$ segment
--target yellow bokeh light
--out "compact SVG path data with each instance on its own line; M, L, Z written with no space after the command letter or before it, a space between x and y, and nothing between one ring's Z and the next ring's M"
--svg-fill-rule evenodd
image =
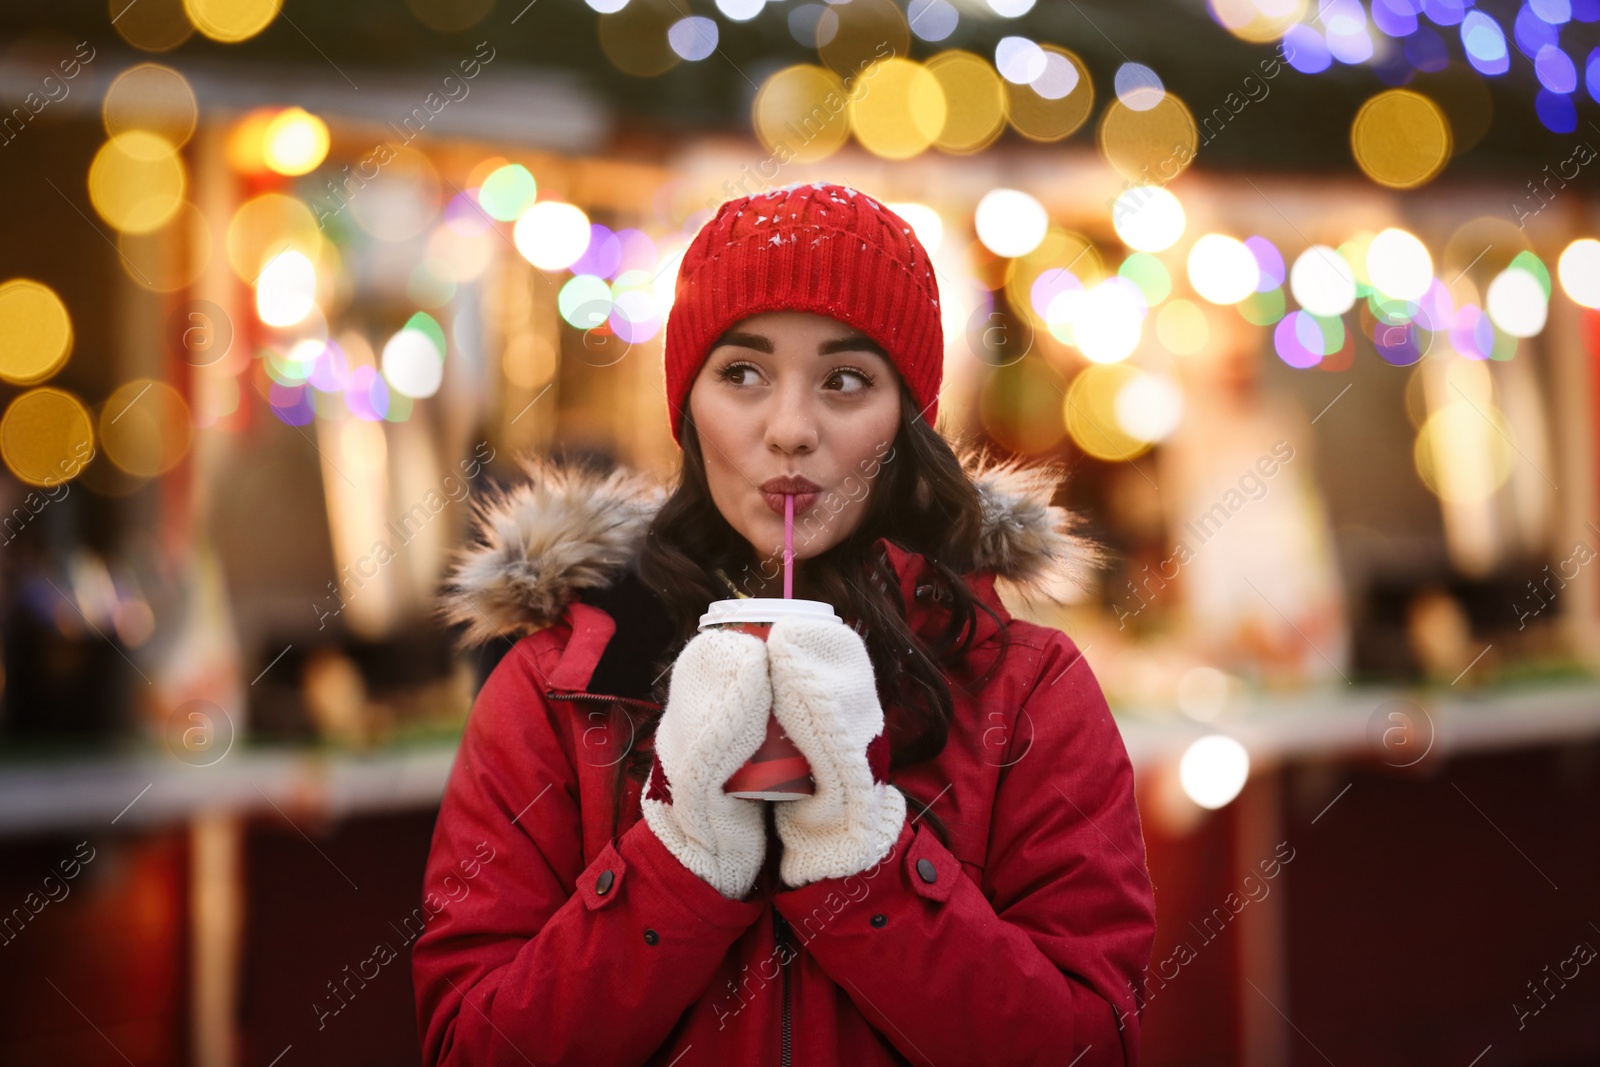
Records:
M192 437L192 421L188 407L181 395L169 385L149 378L127 382L111 393L101 410L99 421L100 436L107 456L113 464L127 473L140 477L153 477L168 471L179 462L188 451Z
M971 155L991 145L1004 130L1007 119L1007 97L1002 78L984 58L965 50L951 49L930 57L925 67L938 81L944 95L946 110L944 125L935 140L936 147L953 154Z
M1122 428L1117 417L1117 398L1124 388L1146 374L1139 369L1124 363L1096 364L1088 367L1076 376L1068 388L1063 406L1065 425L1075 444L1089 455L1110 462L1129 461L1152 448L1152 442L1137 438Z
M181 147L192 135L198 120L198 105L192 89L181 74L169 67L155 63L142 63L131 67L118 76L107 90L102 106L102 115L107 134L113 137L131 130L143 130L159 135L175 147Z
M1095 93L1087 67L1075 53L1053 44L1041 44L1040 48L1047 56L1047 62L1059 65L1063 59L1073 72L1067 78L1073 82L1071 90L1059 95L1043 95L1032 85L1002 80L1007 100L1007 117L1014 128L1027 139L1043 143L1059 141L1077 131L1087 119L1092 109Z
M1052 270L1066 269L1086 287L1090 287L1102 280L1107 274L1100 252L1086 236L1052 223L1039 245L1026 255L1007 260L1002 281L1010 306L1027 315L1040 330L1046 325L1040 311L1033 306L1033 288L1041 276Z
M852 0L848 4L830 5L829 12L837 19L837 28L832 37L817 50L823 64L846 80L852 90L856 88L853 79L861 79L874 63L890 57L905 57L911 54L911 34L904 14L894 0Z
M73 328L67 308L54 291L39 282L18 278L0 284L0 378L17 385L29 385L44 381L59 370L69 357L73 342Z
M183 0L185 12L194 25L203 35L220 42L231 43L247 40L264 30L277 16L281 7L281 0Z
M168 140L147 131L133 130L113 136L96 154L89 168L88 185L91 203L106 222L120 231L131 233L147 233L169 222L183 204L187 186L187 174L183 163Z
M297 250L313 261L320 257L322 240L314 215L302 201L277 193L267 193L250 200L240 207L231 221L226 236L227 252L231 266L242 280L253 284L268 261L288 250Z
M236 123L229 133L226 150L229 164L242 174L255 175L264 173L267 169L264 153L266 130L278 113L274 108L259 108L248 113Z
M1260 0L1209 0L1208 6L1219 24L1242 40L1258 43L1279 39L1292 26L1302 20L1308 9L1307 0L1276 0L1268 4Z
M1054 448L1065 435L1060 401L1063 391L1063 379L1059 372L1043 360L1029 356L1012 365L991 372L982 385L979 398L979 416L984 432L1004 448L1023 455L1036 455Z
M1199 143L1198 129L1189 108L1170 90L1153 106L1138 111L1119 100L1111 102L1103 113L1098 130L1099 148L1109 163L1127 178L1147 184L1162 185L1177 177L1193 162Z
M95 455L93 423L85 406L73 394L51 387L42 387L16 397L0 418L0 454L9 469L22 481L38 486L53 486L74 478Z
M944 93L937 78L919 63L897 56L874 65L857 80L850 98L849 114L852 129L861 145L877 156L889 159L906 159L927 150L942 130L946 114Z
M606 56L619 71L637 77L652 77L664 73L677 65L682 59L669 44L668 29L683 16L673 0L631 0L626 6L616 11L600 15L597 27L601 47Z
M841 147L849 137L848 93L842 79L832 71L817 65L799 64L782 69L766 79L757 93L753 106L753 125L758 138L779 165L791 162L813 162L829 157Z
M327 155L329 147L329 131L324 122L316 116L298 107L291 107L282 111L267 123L263 131L262 153L265 166L280 174L294 176L305 174L316 168Z
M1180 298L1171 301L1162 306L1156 315L1156 335L1161 344L1176 355L1192 355L1201 351L1209 341L1209 326L1205 315L1201 308L1190 301Z
M1394 188L1414 188L1431 180L1442 170L1452 154L1452 132L1446 116L1437 104L1427 97L1410 90L1392 89L1378 93L1362 105L1352 123L1351 144L1355 160L1365 174L1377 183Z
M202 212L193 203L185 201L167 225L145 234L119 234L117 238L118 259L128 277L141 286L155 292L174 292L195 282L209 263L212 249L212 232Z
M1511 426L1493 404L1456 401L1446 404L1427 418L1414 443L1413 457L1418 474L1430 491L1449 503L1469 503L1485 500L1505 483L1516 460Z
M108 0L108 13L111 23L122 38L132 46L148 52L166 52L178 47L193 35L195 28L184 10L182 0L138 0L137 4L126 0Z

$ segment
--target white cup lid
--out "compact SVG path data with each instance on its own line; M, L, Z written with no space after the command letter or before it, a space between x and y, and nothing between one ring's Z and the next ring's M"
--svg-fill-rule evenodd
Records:
M731 623L760 622L775 622L783 618L808 618L843 623L829 603L814 600L786 598L751 597L728 599L712 602L700 619L699 628Z

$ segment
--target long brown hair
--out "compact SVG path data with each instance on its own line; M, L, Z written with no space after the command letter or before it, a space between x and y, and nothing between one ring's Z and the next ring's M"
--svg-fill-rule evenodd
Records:
M973 571L982 525L982 499L948 442L918 415L915 401L896 375L901 395L901 419L893 445L860 480L872 482L861 521L843 541L805 561L810 596L828 603L861 634L871 660L885 712L894 769L916 764L938 755L946 746L955 704L943 670L961 660L971 648L979 609L1000 622L999 616L973 594L961 576ZM708 603L744 592L737 579L759 574L770 579L772 561L758 559L752 546L726 521L711 497L697 430L687 407L683 415L683 461L678 483L655 515L638 560L638 575L664 602L679 631L664 658L656 663L655 701L664 707L670 684L666 669L697 631L698 620ZM927 644L909 628L898 579L884 553L871 551L879 537L926 558L935 573L933 597L950 611L946 626ZM625 776L644 783L653 755L636 745L619 765L613 792L613 840ZM947 829L926 803L902 789L911 808L921 811L948 846ZM662 712L655 710L633 720L635 739L651 736ZM999 667L1010 642L1003 624L999 654L977 684L987 681Z

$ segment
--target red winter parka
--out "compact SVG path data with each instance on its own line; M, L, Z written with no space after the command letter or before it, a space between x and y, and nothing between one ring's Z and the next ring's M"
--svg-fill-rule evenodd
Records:
M529 463L530 481L483 510L478 540L457 569L448 609L474 639L522 633L492 672L473 705L438 817L422 889L431 918L413 947L413 972L425 1065L791 1064L796 1065L1137 1064L1144 971L1154 936L1154 910L1129 760L1098 683L1065 633L1012 618L994 591L996 577L1040 587L1081 566L1046 477L1014 465L974 475L985 501L985 565L966 580L1003 623L979 611L973 651L948 674L956 709L947 745L937 757L889 776L940 816L952 839L946 846L915 803L889 856L868 871L789 889L776 876L782 847L769 814L767 864L747 900L730 901L678 862L641 819L638 784L628 781L615 841L612 837L612 777L633 739L613 700L651 707L647 650L671 629L628 566L663 492L626 468L601 476ZM913 631L932 637L943 617L924 558L879 539L898 577ZM967 692L999 652L999 625L1009 628L1009 650L991 679Z

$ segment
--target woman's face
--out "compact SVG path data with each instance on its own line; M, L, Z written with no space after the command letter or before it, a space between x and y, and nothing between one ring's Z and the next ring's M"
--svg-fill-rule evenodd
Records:
M796 560L816 555L845 539L860 524L877 470L891 447L899 425L901 401L897 370L877 344L844 322L812 312L781 310L752 315L731 326L714 344L690 390L688 402L698 436L711 495L722 516L763 556L781 557L784 534L784 494L762 491L768 480L792 475L807 479L820 491L795 494L794 551Z

